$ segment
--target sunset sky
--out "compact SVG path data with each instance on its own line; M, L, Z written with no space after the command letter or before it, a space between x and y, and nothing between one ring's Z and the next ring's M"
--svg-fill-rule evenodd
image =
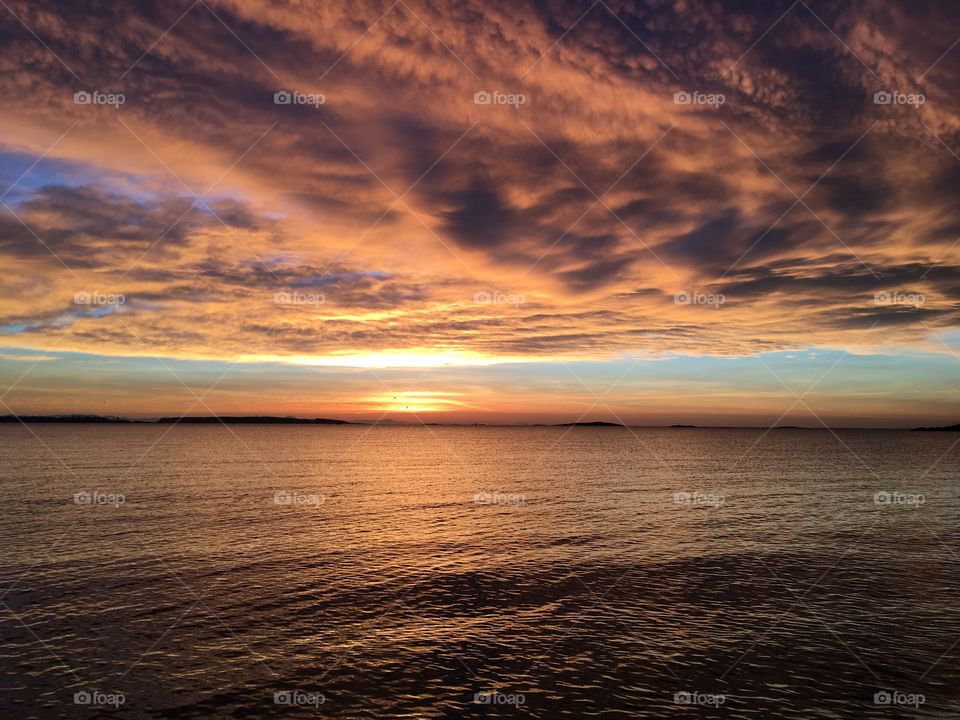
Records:
M248 0L65 3L48 0L3 0L0 9L0 284L0 414L78 412L125 415L271 414L439 422L567 422L581 419L650 424L901 426L960 422L960 7L956 2L619 2L335 2Z

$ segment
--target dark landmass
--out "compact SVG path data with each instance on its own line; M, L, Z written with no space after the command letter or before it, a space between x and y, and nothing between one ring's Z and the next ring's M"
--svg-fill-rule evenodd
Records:
M46 416L12 415L0 416L0 423L79 423L102 424L130 424L144 422L120 417L77 414L78 415L56 415Z
M321 418L309 419L290 417L260 416L206 416L180 417L164 417L157 420L138 420L120 417L78 414L74 415L50 415L40 416L12 415L0 416L0 423L70 423L93 424L260 424L312 424L333 425L354 424L347 421Z
M671 428L698 428L698 426L694 425L680 424L677 424L669 426Z
M912 429L915 431L924 431L928 432L947 431L945 432L954 431L960 431L960 424L955 424L955 425L940 427L921 427Z
M553 425L556 427L626 427L623 424L599 421L594 421L592 422L582 422L564 423Z
M192 417L163 417L158 420L159 424L276 424L295 424L299 425L306 424L339 425L354 424L348 421L322 418L310 419L291 417L261 416L194 416Z

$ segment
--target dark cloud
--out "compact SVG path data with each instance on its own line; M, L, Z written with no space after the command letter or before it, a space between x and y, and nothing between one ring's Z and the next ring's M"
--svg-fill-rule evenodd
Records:
M467 189L450 193L449 202L453 205L453 209L442 214L446 220L445 230L451 234L457 241L468 247L489 250L493 250L514 239L512 233L515 217L513 210L504 200L490 181L478 178L474 180Z
M226 226L239 230L258 230L264 228L264 222L235 200L205 200L201 203L191 198L175 197L157 202L142 202L122 195L108 193L91 186L74 187L62 185L42 186L21 202L0 209L0 253L15 257L43 258L54 264L54 254L69 267L95 267L99 264L115 269L155 246L161 253L186 245L199 229Z

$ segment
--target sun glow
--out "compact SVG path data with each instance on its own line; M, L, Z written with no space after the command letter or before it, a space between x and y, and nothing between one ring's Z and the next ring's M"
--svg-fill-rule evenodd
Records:
M436 412L462 408L473 408L473 406L455 399L458 394L423 391L403 391L395 393L387 393L363 398L363 402L375 407L378 411L422 413L427 412Z

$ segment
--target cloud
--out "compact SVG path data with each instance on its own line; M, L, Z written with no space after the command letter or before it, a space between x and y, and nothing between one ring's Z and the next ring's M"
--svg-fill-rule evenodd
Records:
M64 66L7 12L0 23L7 53L0 63L0 105L8 153L40 160L0 206L0 279L9 290L1 314L9 335L62 340L73 350L119 354L126 351L228 360L242 354L297 355L423 350L607 359L630 351L741 355L811 345L930 348L929 331L957 325L960 163L945 146L960 149L960 118L952 87L960 72L957 52L942 57L958 10L936 2L920 18L873 1L794 8L770 30L787 8L768 3L611 2L592 7L556 0L498 8L485 3L329 4L218 0L195 6L167 33L184 9L148 1L84 9L46 1L11 0L10 7L63 60ZM74 293L85 290L122 293L130 299L122 313L100 316L62 310ZM118 109L73 104L77 89L122 92L128 100ZM879 89L923 92L929 101L919 107L875 105L872 96ZM677 305L674 295L692 289L724 294L727 302L717 308ZM922 308L877 305L874 295L884 291L925 295ZM292 289L323 296L323 302L280 308L273 293ZM273 104L278 89L323 94L322 105ZM480 90L526 96L520 106L475 103ZM675 103L677 91L724 95L716 107ZM523 303L478 304L477 292L523 297Z
M450 193L449 201L455 208L443 214L446 219L444 230L453 235L456 240L465 246L492 251L514 239L511 235L515 222L514 211L498 194L489 182L476 179L468 189Z
M70 328L80 318L100 318L113 313L117 311L119 306L115 304L105 306L83 310L73 309L28 318L20 317L14 317L0 318L0 335L16 335L50 329Z

